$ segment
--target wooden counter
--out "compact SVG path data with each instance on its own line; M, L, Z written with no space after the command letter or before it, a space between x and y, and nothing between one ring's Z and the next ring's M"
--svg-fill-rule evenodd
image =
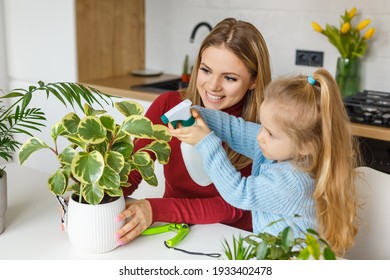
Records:
M129 75L118 77L85 82L89 85L111 95L138 99L152 102L159 94L151 92L146 92L130 89L131 86L157 82L171 79L180 78L176 75L166 74L161 74L163 75L152 77L142 77ZM390 128L386 128L355 123L351 123L352 133L357 136L369 138L386 141L390 141Z
M179 78L179 76L170 74L161 74L163 75L148 77L128 75L98 80L88 81L84 83L101 91L110 95L130 98L139 99L145 101L153 101L158 97L158 93L142 91L138 90L131 89L131 86L140 85L164 81L172 79Z

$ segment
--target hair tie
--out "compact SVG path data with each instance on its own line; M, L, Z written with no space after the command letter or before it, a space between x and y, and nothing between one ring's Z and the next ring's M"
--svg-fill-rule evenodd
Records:
M312 76L308 76L308 81L311 85L315 85L316 81Z

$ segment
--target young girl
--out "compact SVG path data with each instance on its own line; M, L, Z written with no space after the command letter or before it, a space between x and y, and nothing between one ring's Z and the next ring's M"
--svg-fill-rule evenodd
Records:
M264 231L277 235L287 226L291 226L297 235L301 235L309 228L316 229L329 243L334 251L340 255L353 245L357 229L355 222L357 213L357 195L354 185L355 171L357 155L348 124L348 119L337 84L329 72L320 68L311 76L301 76L281 79L271 82L265 91L265 98L260 109L260 117L261 125L228 115L222 112L197 107L193 114L196 119L196 125L188 128L171 129L171 134L180 140L192 144L203 155L205 167L219 192L226 201L236 207L251 210L253 218L253 228L256 233ZM233 149L253 159L252 174L244 178L238 173L227 159L224 151L220 146L221 141L227 142ZM283 218L283 220L268 227L270 223Z

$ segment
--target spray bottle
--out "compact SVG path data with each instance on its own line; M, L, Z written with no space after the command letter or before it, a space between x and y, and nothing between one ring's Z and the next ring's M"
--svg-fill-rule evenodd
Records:
M206 186L212 183L212 182L204 168L202 156L199 154L193 146L184 142L181 142L181 149L184 162L188 172L190 176L194 182L201 186ZM175 128L177 123L179 120L184 127L192 126L195 122L195 120L191 114L191 101L187 99L180 103L164 114L161 118L164 124L171 122Z

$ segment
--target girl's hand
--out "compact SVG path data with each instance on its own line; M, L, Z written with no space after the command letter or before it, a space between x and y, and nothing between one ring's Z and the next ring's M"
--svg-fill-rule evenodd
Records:
M211 132L211 131L207 125L201 117L198 111L194 109L192 109L192 115L195 119L195 125L194 125L190 127L184 127L179 123L176 129L175 130L171 123L168 124L169 132L170 132L172 136L177 137L180 141L193 145L195 145Z
M149 201L145 200L130 200L126 202L127 209L125 210L117 216L117 220L124 220L128 219L128 221L116 234L117 244L121 246L122 245L126 244L138 236L147 228L152 224L152 210Z

